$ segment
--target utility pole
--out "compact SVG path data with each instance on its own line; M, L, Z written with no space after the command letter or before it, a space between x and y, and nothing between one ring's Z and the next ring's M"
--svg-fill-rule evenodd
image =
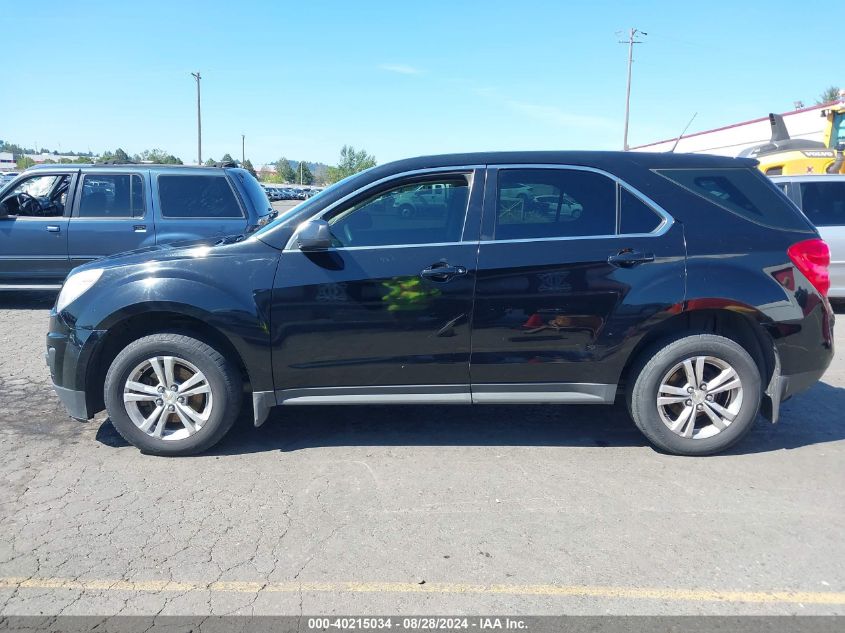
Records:
M647 36L647 33L632 27L629 31L629 37L627 41L618 41L622 44L628 44L629 49L628 53L627 76L626 96L624 128L623 151L629 151L628 138L630 102L631 83L633 56L633 45L643 43L641 40L636 40L637 35Z
M190 74L195 78L197 87L197 134L198 136L197 141L198 145L197 156L197 164L202 166L201 152L202 154L201 145L201 91L200 87L201 75L199 71Z
M246 135L242 134L242 158L241 165L242 167L245 161L245 136Z
M300 178L300 183L298 184L302 185L303 183L303 163L301 160L299 164Z

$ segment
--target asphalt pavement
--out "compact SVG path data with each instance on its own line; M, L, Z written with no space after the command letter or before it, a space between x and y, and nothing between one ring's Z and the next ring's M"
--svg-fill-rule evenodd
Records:
M779 425L759 419L750 436L727 454L704 458L668 457L649 447L620 406L352 407L278 409L261 429L252 429L247 414L216 450L193 458L146 457L123 442L103 414L84 424L69 419L51 389L42 351L53 294L0 294L0 536L0 615L55 614L501 614L845 614L845 365L840 354L819 385L785 403ZM845 315L835 331L838 350L845 348Z

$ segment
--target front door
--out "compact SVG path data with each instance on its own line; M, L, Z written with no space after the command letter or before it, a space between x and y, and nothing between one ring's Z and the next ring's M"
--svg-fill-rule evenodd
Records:
M469 370L470 336L484 170L457 171L397 178L322 213L333 234L333 247L324 252L306 253L289 246L281 255L273 296L273 367L278 401L291 404L319 402L469 402ZM443 185L442 205L423 214L403 214L403 204L420 184Z
M76 175L64 173L40 173L24 180L6 192L0 204L0 278L0 284L47 286L60 285L71 268L67 248L68 234L67 199Z
M619 355L628 351L641 326L679 309L684 295L684 245L682 229L667 215L606 174L579 168L515 168L489 169L479 264L473 332L472 390L473 402L605 402L613 400L621 369Z
M147 210L144 178L141 174L117 173L112 171L105 173L84 173L74 204L68 232L68 250L73 265L78 265L96 258L155 244L155 234L152 214Z

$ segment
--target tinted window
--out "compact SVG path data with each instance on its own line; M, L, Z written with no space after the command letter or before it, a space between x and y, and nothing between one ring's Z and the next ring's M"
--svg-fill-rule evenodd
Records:
M650 233L656 229L662 221L661 217L647 205L637 197L624 188L620 188L620 234L627 234Z
M613 235L616 231L616 183L601 174L587 171L526 169L499 171L497 207L497 220L495 235L496 240Z
M237 175L241 182L246 193L250 199L255 210L260 216L273 211L265 190L251 173L244 171L237 171Z
M221 175L159 175L158 182L160 203L163 217L176 218L241 218L243 214L233 191L225 176Z
M83 179L82 190L79 207L79 217L85 217L124 218L139 217L144 216L144 195L142 181L140 175L108 175L86 174Z
M436 180L407 184L389 189L341 211L329 220L334 241L336 246L370 246L458 242L461 238L468 199L468 182L465 176L447 176Z
M812 223L817 226L845 226L845 181L832 181L828 182L800 182L802 207L805 214Z
M659 170L658 173L723 208L756 223L772 227L806 231L808 227L800 214L782 195L769 180L755 169L747 168L725 168L721 169L683 169Z

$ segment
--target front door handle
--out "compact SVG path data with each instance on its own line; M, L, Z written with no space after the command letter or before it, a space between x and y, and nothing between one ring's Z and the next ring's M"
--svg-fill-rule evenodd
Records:
M46 231L56 233L60 232L60 226L56 225L47 225L46 227Z
M421 271L420 275L422 278L437 282L446 282L455 277L468 274L465 266L452 266L444 262L439 262Z
M621 267L632 267L642 263L652 262L656 259L653 253L647 253L630 249L625 249L608 257L608 263L614 266Z
M145 233L147 229L146 225L134 225L133 228L134 232Z

